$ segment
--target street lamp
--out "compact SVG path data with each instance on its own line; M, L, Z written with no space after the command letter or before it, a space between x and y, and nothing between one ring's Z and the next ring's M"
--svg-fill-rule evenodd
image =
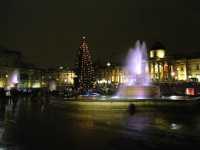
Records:
M111 65L110 61L109 63L108 61L106 65L108 66L106 67L108 67L112 66Z
M171 74L173 78L175 76L175 72L173 72Z

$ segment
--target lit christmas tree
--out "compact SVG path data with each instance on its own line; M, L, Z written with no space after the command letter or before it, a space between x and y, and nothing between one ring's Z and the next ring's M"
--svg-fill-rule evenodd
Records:
M76 72L78 80L78 87L83 90L88 90L92 88L94 83L94 70L92 62L90 53L86 39L86 38L84 35L81 39L80 46L78 53L78 56Z

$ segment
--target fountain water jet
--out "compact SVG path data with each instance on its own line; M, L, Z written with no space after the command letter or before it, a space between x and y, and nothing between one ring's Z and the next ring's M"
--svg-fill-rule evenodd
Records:
M122 98L130 98L139 99L152 98L159 97L160 95L160 91L159 87L152 85L150 81L148 68L148 64L147 59L148 59L147 52L146 44L143 42L137 41L134 48L131 48L127 57L126 66L124 69L125 75L125 80L124 84L120 85L119 89L115 97Z
M19 83L20 81L19 82L20 76L20 74L18 69L15 69L14 71L10 73L8 81L8 86L12 87Z

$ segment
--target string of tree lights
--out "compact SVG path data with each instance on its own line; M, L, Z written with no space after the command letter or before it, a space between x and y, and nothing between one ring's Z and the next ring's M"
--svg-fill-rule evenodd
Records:
M94 84L94 70L93 66L90 52L88 46L87 41L85 36L82 36L80 43L80 46L78 51L77 64L76 72L78 80L78 86L79 88L84 90L88 90L92 88Z

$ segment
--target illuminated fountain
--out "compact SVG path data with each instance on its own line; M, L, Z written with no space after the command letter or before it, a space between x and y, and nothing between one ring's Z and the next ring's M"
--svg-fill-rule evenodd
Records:
M134 48L131 48L127 57L126 66L124 69L125 73L125 80L124 84L120 85L119 89L115 97L118 98L129 98L138 99L155 98L160 96L160 91L159 87L152 85L150 81L148 68L148 64L147 59L148 59L147 54L147 50L146 45L144 42L142 43L139 41L137 41Z
M19 71L20 70L16 69L9 75L8 82L8 87L10 87L10 88L15 86L15 85L19 83L19 77L20 79L19 75Z

